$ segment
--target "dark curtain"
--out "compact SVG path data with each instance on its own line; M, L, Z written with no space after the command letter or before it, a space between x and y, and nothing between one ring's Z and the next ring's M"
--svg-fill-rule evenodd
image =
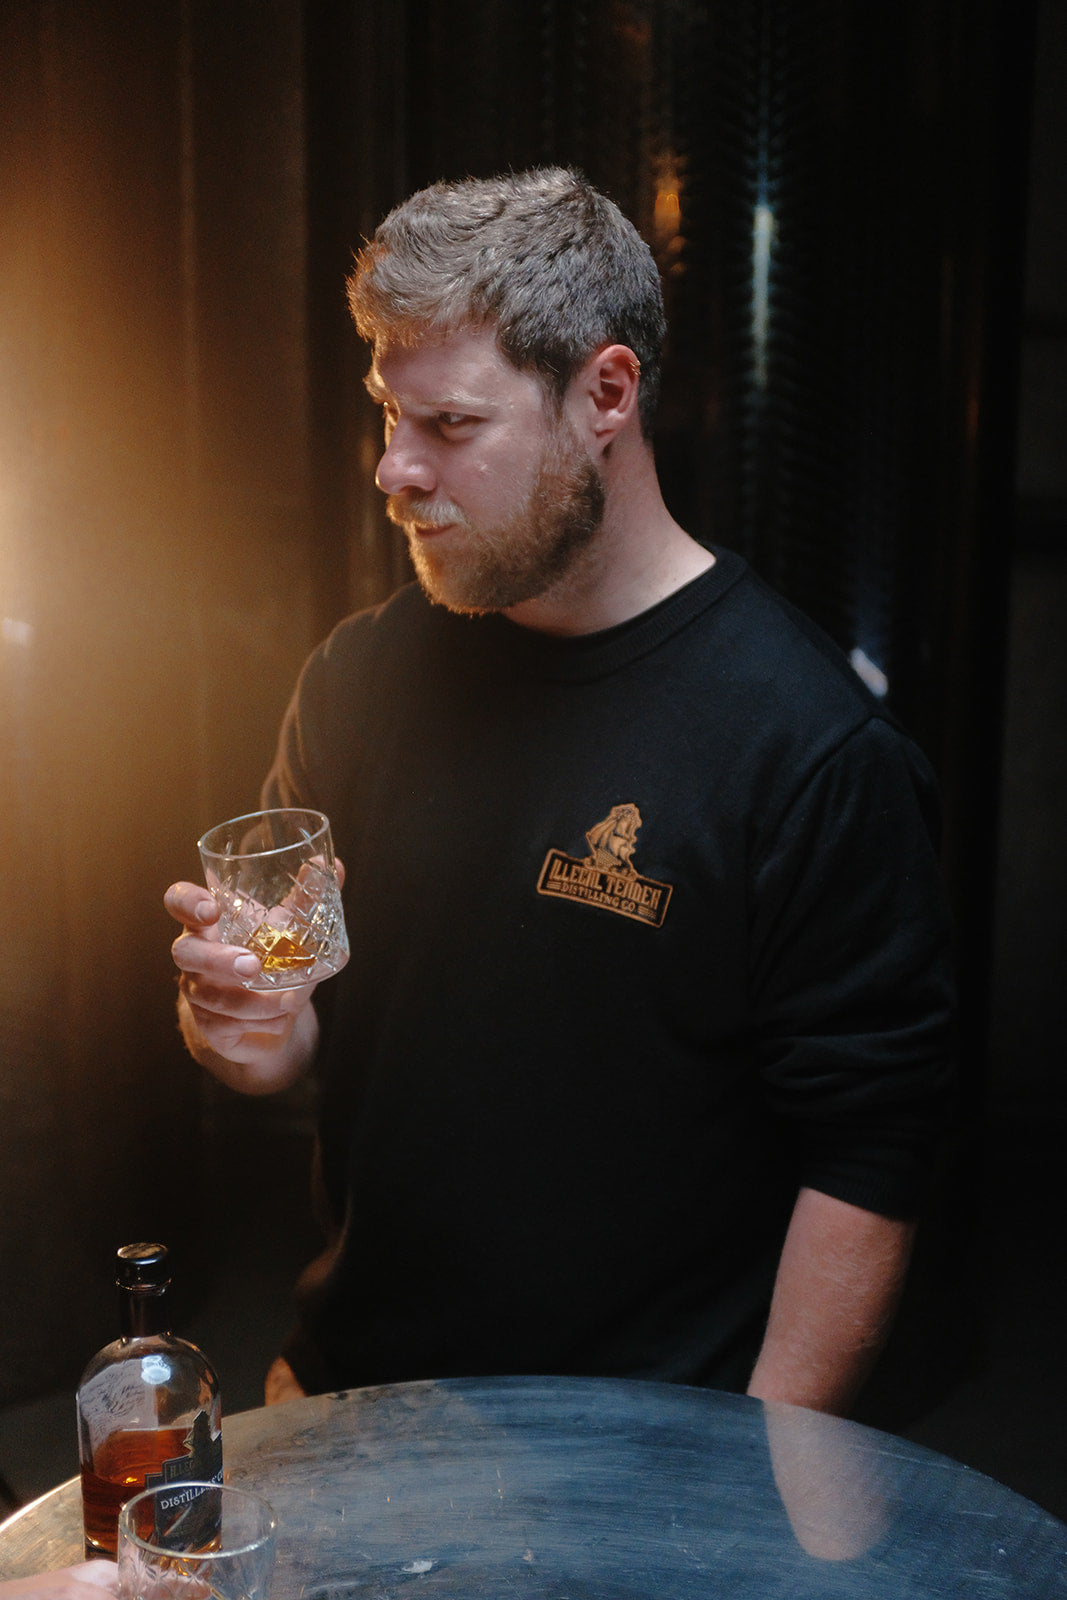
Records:
M321 411L337 436L346 412L349 440L322 462L332 536L346 515L337 498L346 475L357 596L391 587L398 577L395 544L366 488L377 445L377 421L358 395L363 356L348 330L338 286L358 245L389 206L425 182L546 162L574 163L617 200L652 242L664 277L671 331L657 453L671 509L697 537L733 546L836 639L924 746L938 769L946 797L946 868L967 934L962 960L977 1016L985 983L1006 595L1005 560L1013 513L1014 419L1034 5L990 0L924 0L877 8L852 0L598 0L524 6L481 0L441 8L429 0L397 0L383 7L308 7L312 263Z
M981 1061L990 920L1019 268L1032 0L791 0L453 0L240 0L147 6L140 0L9 0L0 10L0 358L0 639L4 906L22 906L0 975L0 1401L69 1377L112 1329L108 1265L115 1243L149 1231L188 1245L191 1280L225 1269L225 1219L244 1205L234 1147L208 1140L214 1103L176 1041L163 887L194 868L197 833L252 803L297 666L312 644L343 612L380 598L406 576L405 557L372 486L380 426L360 387L366 360L347 318L343 287L353 251L394 201L432 179L559 161L580 165L646 232L663 272L672 329L657 455L671 508L697 536L733 546L830 632L928 748L944 785L947 870L960 921L968 1063Z
M574 163L618 201L651 241L663 274L671 330L656 452L669 506L694 535L740 549L760 573L824 627L925 748L940 777L944 803L943 861L957 920L964 1134L946 1158L883 1393L871 1397L869 1419L895 1426L977 1356L974 1245L982 1156L980 1118L987 1028L1014 447L1027 140L1035 15L1032 0L912 0L882 8L857 0L581 0L525 6L478 0L442 8L428 0L400 0L386 7L308 10L311 219L320 404L339 445L321 464L332 531L347 522L352 602L374 599L398 581L396 544L368 487L378 449L378 421L358 391L366 358L351 335L337 288L356 246L390 205L426 182L551 162Z

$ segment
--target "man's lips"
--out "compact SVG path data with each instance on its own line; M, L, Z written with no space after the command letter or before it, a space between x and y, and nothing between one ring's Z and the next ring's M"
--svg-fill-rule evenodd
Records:
M410 520L405 525L412 536L420 540L430 540L438 538L452 530L458 525L453 522L435 523L422 523L415 520Z
M453 524L446 523L422 523L414 520L409 525L418 537L433 537L443 532Z

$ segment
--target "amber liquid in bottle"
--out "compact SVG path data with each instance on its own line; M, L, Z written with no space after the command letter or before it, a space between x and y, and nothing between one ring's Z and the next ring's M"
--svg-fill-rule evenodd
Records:
M118 1430L108 1437L96 1454L93 1467L82 1466L81 1475L86 1553L114 1553L118 1515L126 1501L145 1487L149 1477L161 1473L166 1462L176 1460L188 1453L188 1429Z
M169 1334L165 1301L169 1278L164 1247L130 1245L119 1252L118 1271L122 1336L99 1352L87 1368L79 1386L77 1399L86 1556L115 1554L120 1508L145 1486L183 1480L222 1481L221 1411L217 1379L207 1360L195 1346Z

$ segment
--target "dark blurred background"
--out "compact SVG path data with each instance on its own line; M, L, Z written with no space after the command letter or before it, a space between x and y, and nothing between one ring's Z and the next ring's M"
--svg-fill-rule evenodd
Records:
M828 630L927 748L945 793L945 871L958 918L966 1120L947 1158L898 1339L866 1415L965 1460L1067 1517L1062 1239L1065 1218L1062 935L1067 856L1061 833L1067 777L1067 224L1060 179L1067 159L1067 13L1058 0L707 0L452 0L254 0L5 0L0 10L0 898L0 1472L21 1499L75 1471L72 1393L83 1361L115 1332L111 1263L117 1243L157 1235L174 1248L178 1324L217 1357L230 1410L258 1403L263 1370L287 1323L287 1288L315 1243L306 1197L311 1108L302 1094L244 1103L203 1079L177 1040L164 887L197 871L195 840L208 824L253 807L295 673L311 647L343 613L386 596L407 571L372 484L379 425L360 388L366 360L346 317L343 282L354 250L392 203L427 181L551 161L577 163L635 219L658 254L672 326L658 454L671 509L699 536L735 547Z

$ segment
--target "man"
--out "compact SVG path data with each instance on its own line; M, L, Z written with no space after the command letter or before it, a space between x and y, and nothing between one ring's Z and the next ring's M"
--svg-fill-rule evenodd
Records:
M367 387L384 410L386 446L376 474L391 518L406 534L419 583L339 627L307 664L283 727L264 802L324 809L346 867L351 963L317 991L262 996L239 986L257 961L217 943L215 904L194 884L172 886L182 1027L193 1056L238 1090L270 1093L316 1068L321 1088L318 1173L329 1246L298 1288L302 1322L268 1381L268 1397L408 1378L501 1372L605 1373L708 1383L835 1412L847 1409L884 1339L905 1276L928 1149L943 1112L949 1003L944 913L930 828L931 782L924 762L821 634L761 585L736 555L699 544L672 519L659 492L650 439L664 329L660 288L650 252L618 210L574 173L557 169L426 189L389 215L359 259L349 290L355 319L374 350Z

